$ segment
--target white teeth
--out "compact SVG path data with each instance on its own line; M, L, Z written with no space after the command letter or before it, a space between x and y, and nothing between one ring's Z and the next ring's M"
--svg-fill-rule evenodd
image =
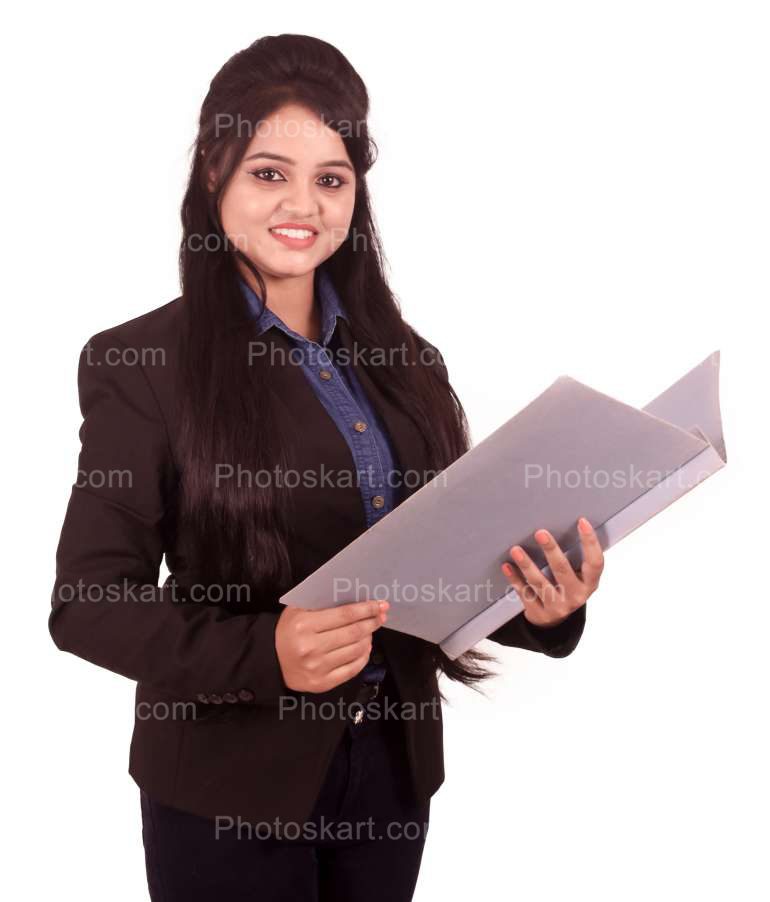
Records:
M283 235L291 238L302 239L308 238L314 234L314 232L306 230L289 229L279 228L269 229L274 233Z

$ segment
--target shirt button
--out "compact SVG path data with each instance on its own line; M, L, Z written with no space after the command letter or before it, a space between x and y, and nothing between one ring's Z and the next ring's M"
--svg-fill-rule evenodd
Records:
M372 506L378 509L383 507L385 503L385 498L381 495L376 495L371 499Z
M332 373L325 369L319 371L320 378L327 381L332 378Z
M357 432L361 433L367 429L367 424L360 420L353 423L353 427Z

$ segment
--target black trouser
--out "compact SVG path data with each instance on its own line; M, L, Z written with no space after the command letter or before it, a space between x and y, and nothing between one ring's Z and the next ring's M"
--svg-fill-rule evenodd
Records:
M310 818L304 824L285 826L285 837L268 837L254 826L234 821L231 829L202 817L162 805L140 792L148 881L152 902L337 902L410 902L416 885L429 819L430 799L419 805L413 798L401 721L392 717L376 719L365 716L359 723L350 718ZM388 676L375 702L363 701L366 708L375 703L384 712L384 698L398 696Z

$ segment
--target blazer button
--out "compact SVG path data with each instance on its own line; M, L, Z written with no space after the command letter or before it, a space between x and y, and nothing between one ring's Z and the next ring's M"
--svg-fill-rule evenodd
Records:
M234 703L238 701L238 696L231 692L226 692L223 696L224 701L230 703Z
M198 693L196 697L198 701L205 704L209 703L209 698L206 694L200 693Z
M360 420L353 423L353 427L357 432L361 433L367 429L367 424Z
M251 690L247 689L240 689L238 692L238 696L240 700L245 702L249 702L254 700L254 694Z
M374 495L371 502L373 507L378 509L383 507L385 503L385 498L381 495Z
M211 693L209 697L210 702L214 704L220 704L224 701L221 695L215 693Z
M326 381L330 380L332 377L332 373L325 369L321 369L319 373L320 378Z

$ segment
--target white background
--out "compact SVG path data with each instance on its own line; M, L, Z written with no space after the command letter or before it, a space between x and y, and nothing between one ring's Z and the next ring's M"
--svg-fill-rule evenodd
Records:
M331 41L345 53L368 85L380 157L368 179L393 281L406 318L442 350L478 442L563 373L640 407L716 349L721 349L721 396L728 466L608 553L602 585L589 602L587 631L574 654L560 660L499 646L500 674L482 696L452 684L445 714L446 782L433 800L432 821L415 899L638 900L767 899L767 771L768 607L766 542L768 417L769 33L766 4L739 2L385 4L29 4L7 19L2 60L5 114L4 157L4 491L4 811L14 851L1 879L10 898L133 901L147 898L137 788L127 773L134 684L56 649L46 631L57 541L79 451L76 360L88 336L176 298L179 210L199 106L214 74L228 57L265 33L308 33Z

